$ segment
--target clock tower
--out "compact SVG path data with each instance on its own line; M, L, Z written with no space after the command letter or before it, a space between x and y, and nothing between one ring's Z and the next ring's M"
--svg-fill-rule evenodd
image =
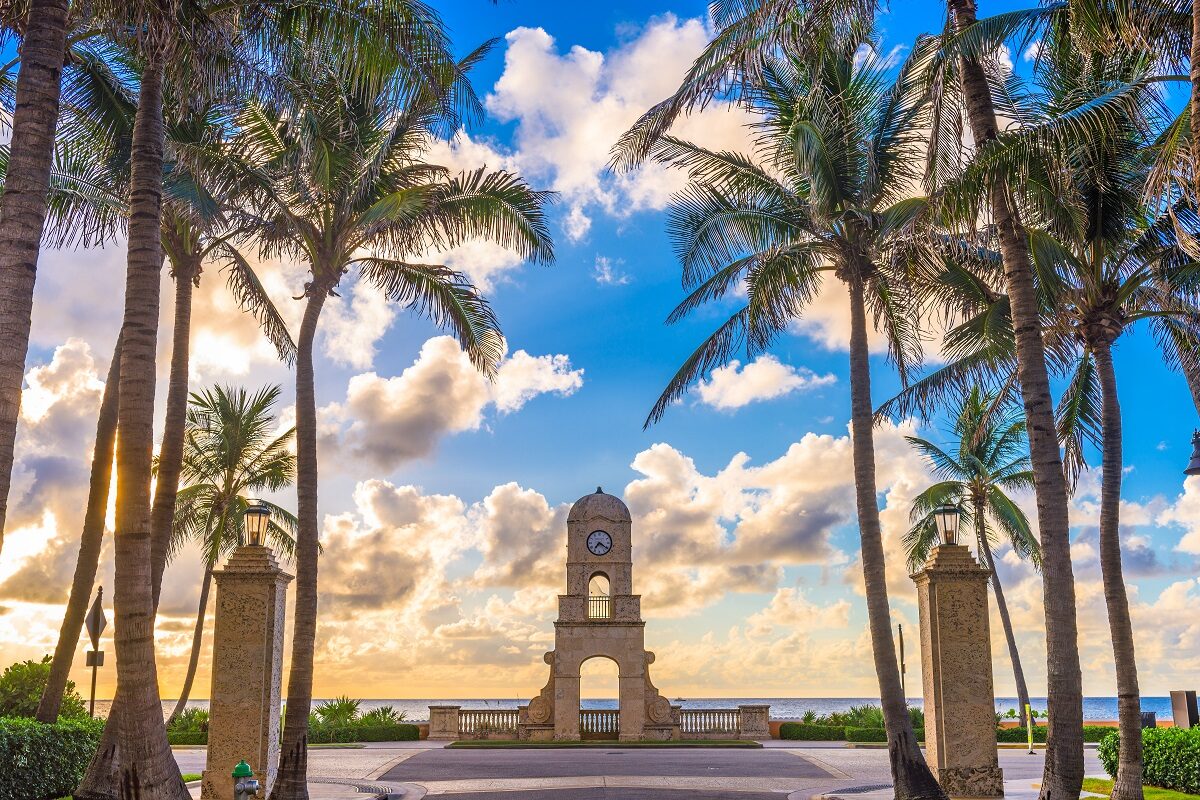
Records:
M573 504L567 519L566 567L566 592L559 596L559 612L555 627L555 649L544 656L551 673L547 684L522 712L522 722L530 739L578 740L581 736L580 669L583 662L599 656L616 662L619 674L619 739L626 740L679 738L678 713L652 684L648 668L655 656L645 649L644 626L640 611L640 596L633 593L631 515L622 500L599 489Z

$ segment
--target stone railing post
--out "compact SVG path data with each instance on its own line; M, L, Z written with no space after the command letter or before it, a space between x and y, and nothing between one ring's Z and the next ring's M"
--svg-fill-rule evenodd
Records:
M269 794L276 776L279 748L281 687L286 588L293 577L280 569L268 547L249 545L236 548L224 569L215 571L216 601L207 756L201 791L203 800L233 800L232 769L244 759L261 783L264 796Z
M989 571L981 567L965 545L942 545L935 547L922 570L912 576L918 590L927 762L946 793L953 798L990 798L1003 796L1003 775L998 763L988 604Z
M740 739L763 740L770 738L769 719L769 705L763 704L754 704L750 705L739 705L740 719Z
M428 740L455 740L460 738L459 713L462 706L452 705L429 706L430 723Z

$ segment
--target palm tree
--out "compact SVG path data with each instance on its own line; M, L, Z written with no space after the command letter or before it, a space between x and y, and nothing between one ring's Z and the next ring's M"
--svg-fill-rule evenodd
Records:
M786 53L760 60L753 75L740 76L742 101L757 118L750 126L757 158L734 152L715 152L665 134L656 138L648 151L654 160L689 171L689 185L674 198L669 212L670 231L690 294L667 319L674 323L705 304L745 290L747 301L686 359L652 409L646 425L658 420L689 386L732 357L744 343L750 357L767 349L815 296L824 274L829 272L848 288L851 318L850 361L854 474L869 622L897 798L945 797L919 750L903 693L892 639L875 477L867 316L869 311L889 341L891 358L903 375L921 357L909 268L933 255L930 236L916 235L928 207L924 199L905 196L915 179L923 141L917 131L926 123L913 65L927 54L918 52L891 84L884 78L888 67L874 56L860 56L870 30L835 31L827 27L811 45L813 57Z
M2 545L30 327L37 262L47 210L47 202L68 26L68 0L33 0L28 4L7 5L0 15L0 44L8 44L20 31L21 64L17 79L10 145L12 175L0 200L0 406L0 549Z
M1016 193L1026 219L1033 221L1028 234L1049 325L1046 338L1071 347L1077 367L1066 395L1059 425L1068 436L1068 456L1082 450L1071 430L1077 422L1094 423L1098 406L1102 463L1100 526L1101 568L1114 651L1122 745L1113 795L1128 800L1142 798L1140 698L1128 601L1122 573L1119 523L1122 474L1121 421L1112 346L1127 327L1143 320L1151 326L1169 364L1194 368L1200 333L1196 267L1182 243L1200 228L1192 203L1168 197L1147 208L1144 199L1154 196L1156 162L1170 142L1154 134L1155 123L1166 117L1144 77L1152 62L1135 50L1089 47L1068 25L1052 25L1047 31L1037 69L1036 92L1027 93L1020 112L1023 127L999 137L983 160L986 174L1009 176L1011 185L1036 186L1042 181L1018 180L1029 175L1054 175L1052 202L1046 202L1035 188ZM1128 101L1107 110L1101 124L1062 125L1113 93L1112 86L1143 88L1129 92ZM967 183L978 183L971 165L964 176Z
M205 564L191 652L184 683L167 725L185 709L197 669L213 571L219 558L245 543L244 516L250 497L266 491L278 491L290 486L295 476L295 456L290 450L295 431L294 427L278 435L272 429L276 421L272 413L281 391L278 386L270 386L250 396L244 389L218 387L191 395L182 460L182 477L187 486L178 492L172 543L172 553L188 540L200 544ZM266 503L273 513L266 532L268 541L285 556L294 553L296 516L272 503Z
M296 383L298 532L294 631L280 767L272 798L306 798L307 730L311 699L317 595L318 500L313 345L323 305L349 270L356 267L361 280L452 331L475 366L491 375L503 353L503 341L490 306L466 277L444 266L417 262L429 250L443 249L477 237L490 239L536 261L549 262L554 256L542 209L550 196L530 189L521 179L506 172L477 171L453 176L443 167L425 160L425 152L440 131L456 132L464 112L474 115L479 105L466 78L467 70L487 52L487 45L451 67L434 71L432 83L416 84L405 70L396 70L386 82L350 82L333 54L313 54L288 75L295 101L288 110L252 101L237 118L240 129L234 143L243 158L268 178L248 200L241 224L254 227L265 254L298 257L308 265L311 279L304 285L305 309L297 343Z
M376 72L376 52L410 78L451 64L441 23L424 5L413 0L385 0L364 5L262 0L243 4L135 4L133 24L123 28L134 32L142 72L132 136L127 277L118 424L123 431L133 426L139 433L118 439L117 591L116 600L118 665L124 664L131 680L118 676L118 687L104 737L76 795L85 800L111 798L132 779L128 773L135 766L142 772L142 792L153 798L175 796L184 791L168 747L158 698L152 632L171 526L151 526L150 484L155 328L159 304L157 276L162 264L162 197L165 156L164 88L168 75L189 101L211 97L217 86L238 95L271 88L259 67L292 62L306 44L316 52L340 49L357 54L342 71L347 80L366 83Z
M1033 482L1025 436L1025 422L1020 416L999 408L1000 397L975 387L963 396L953 423L957 443L948 450L920 437L905 437L924 457L940 480L914 498L911 515L913 524L905 538L910 572L920 568L939 539L933 512L945 504L959 505L963 521L972 525L982 563L991 570L991 581L1012 664L1022 725L1031 723L1026 716L1029 694L1005 597L992 554L993 544L1005 540L1020 557L1040 562L1040 548L1025 515L1005 491L1032 489Z
M1082 689L1074 581L1070 555L1067 484L1060 455L1029 245L1019 211L1013 204L1010 186L1002 179L994 179L986 186L988 207L998 240L1013 325L1018 378L1025 407L1038 512L1039 538L1043 553L1042 572L1046 627L1049 730L1041 794L1042 800L1069 800L1079 796L1084 772L1082 732ZM978 156L983 157L999 131L985 60L966 52L945 62L946 76L932 83L949 97L961 91L961 101ZM976 0L947 0L950 32L958 36L977 22ZM935 117L958 116L960 112L935 106ZM930 154L941 152L937 144L930 144Z

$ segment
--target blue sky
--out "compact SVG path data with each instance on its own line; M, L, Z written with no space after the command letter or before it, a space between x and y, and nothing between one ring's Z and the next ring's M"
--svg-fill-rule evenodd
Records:
M704 41L704 3L618 2L606 4L459 0L437 4L461 53L494 36L501 43L474 75L488 118L437 154L455 167L502 166L519 170L535 185L561 191L551 216L558 261L550 267L521 265L488 250L449 254L449 262L487 285L509 341L511 367L496 389L480 385L431 326L380 303L349 280L323 320L317 396L323 424L321 494L325 547L317 693L384 697L528 694L540 687L562 569L560 558L566 505L598 484L625 497L635 512L635 584L643 594L657 681L670 696L869 695L874 688L861 596L847 436L849 398L843 293L835 286L753 372L730 373L671 409L662 423L643 431L645 415L680 362L720 319L718 308L670 328L662 322L683 294L665 227L664 201L676 177L652 173L615 177L602 171L603 152L638 113L668 92ZM0 562L0 656L29 657L51 650L62 598L43 586L70 573L95 407L119 317L123 245L98 251L49 253L42 261L31 350L21 521ZM1117 361L1125 423L1127 541L1147 692L1160 693L1200 663L1200 586L1193 577L1200 546L1200 483L1186 487L1182 475L1197 417L1182 378L1164 368L1149 336L1134 331L1118 341ZM192 384L281 382L289 412L292 378L206 274L197 306ZM880 487L896 620L916 627L915 594L897 550L910 499L929 480L902 434L942 437L939 419L926 428L907 421L878 431ZM1073 506L1088 694L1114 694L1094 547L1095 475L1085 477ZM198 561L186 554L173 565L159 635L164 697L172 694L186 656ZM1002 564L1035 696L1044 679L1040 584L1031 569L1008 559ZM943 24L940 3L896 2L878 18L884 54ZM293 321L302 265L263 263L264 281ZM718 108L693 121L687 135L737 147L738 118ZM876 404L899 388L883 357L872 361ZM998 637L992 646L999 694L1011 692L1011 674ZM1016 3L984 2L984 15L1018 7ZM1016 70L1028 69L1022 53L1009 53Z

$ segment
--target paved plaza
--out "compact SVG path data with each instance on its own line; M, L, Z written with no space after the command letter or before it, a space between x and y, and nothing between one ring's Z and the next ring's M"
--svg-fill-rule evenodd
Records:
M887 754L885 749L847 747L839 743L805 743L770 741L761 749L681 748L447 749L438 742L381 743L357 747L315 747L310 750L310 794L313 800L361 800L386 793L403 800L445 796L449 800L670 800L686 798L690 800L807 800L818 795L836 795L851 800L889 800L892 796ZM1042 750L1031 756L1021 749L1000 749L999 760L1004 773L1006 798L1035 800L1044 762ZM206 754L202 747L175 750L182 772L201 772ZM1087 775L1103 776L1094 749L1086 752Z

